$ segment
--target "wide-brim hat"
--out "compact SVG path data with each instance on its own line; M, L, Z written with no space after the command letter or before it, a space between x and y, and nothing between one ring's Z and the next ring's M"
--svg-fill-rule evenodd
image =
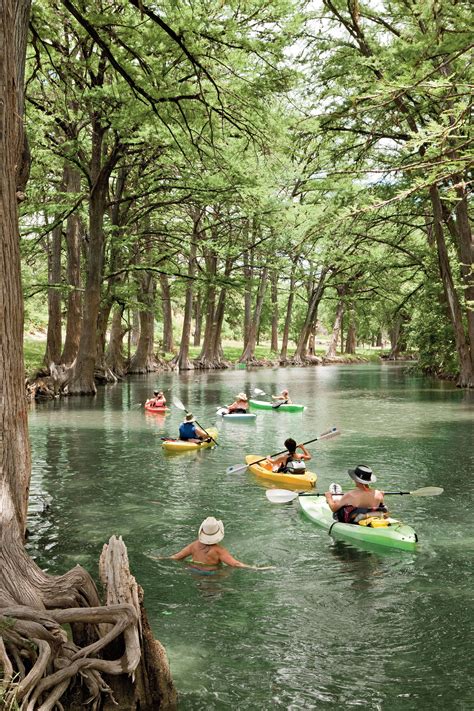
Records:
M195 420L195 419L192 413L187 413L185 416L185 422L194 422Z
M247 401L248 399L246 394L242 392L235 396L237 399Z
M373 473L371 468L365 465L358 465L354 470L348 470L349 476L355 481L362 484L367 484L376 482L376 477Z
M223 522L212 517L207 517L202 523L199 529L198 538L201 543L208 545L216 544L224 538L224 527Z

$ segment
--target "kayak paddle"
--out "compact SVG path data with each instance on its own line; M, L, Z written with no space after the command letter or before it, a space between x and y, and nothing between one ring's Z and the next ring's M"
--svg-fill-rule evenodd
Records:
M317 437L301 444L306 445L321 439L328 439L337 436L342 433L334 427L329 430L323 433ZM240 465L235 465L231 466L226 469L226 473L229 474L245 471L248 467L266 460L267 458L266 456L250 464ZM276 453L269 456L274 457L289 451L286 449Z
M288 503L300 496L325 496L325 493L316 493L294 492L283 489L271 489L266 491L267 499L272 503ZM424 496L436 496L443 493L444 489L440 487L426 487L411 491L398 491L384 492L384 495L401 495Z
M257 395L263 396L267 394L262 390L258 388L254 388L253 391L254 394Z
M284 404L288 404L288 402L287 400L283 400L277 403L272 403L272 409L277 409L282 405Z
M173 398L173 404L179 409L183 411L187 414L189 414L184 405L178 398ZM214 438L209 435L209 434L201 424L195 419L196 424L203 430L211 441L217 446L218 446L218 444Z

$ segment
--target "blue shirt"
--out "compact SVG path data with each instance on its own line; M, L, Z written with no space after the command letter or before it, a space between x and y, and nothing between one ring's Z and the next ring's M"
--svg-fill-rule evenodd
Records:
M195 424L192 422L182 422L179 427L179 433L180 439L185 440L195 438L199 438L196 432Z

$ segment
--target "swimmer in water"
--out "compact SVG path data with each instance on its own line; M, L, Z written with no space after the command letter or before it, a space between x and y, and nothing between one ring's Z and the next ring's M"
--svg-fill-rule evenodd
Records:
M232 556L227 549L218 543L224 538L224 526L222 520L217 520L213 517L208 517L202 523L199 529L198 535L198 539L188 545L180 551L169 558L176 560L182 560L191 557L193 563L209 566L216 566L221 563L231 567L246 568L257 570L262 570L271 568L274 566L268 566L260 567L248 565L239 561Z

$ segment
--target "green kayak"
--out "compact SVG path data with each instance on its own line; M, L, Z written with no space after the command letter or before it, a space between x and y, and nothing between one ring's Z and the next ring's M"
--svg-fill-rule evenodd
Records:
M353 541L362 541L378 545L407 550L416 550L418 538L413 528L393 518L387 519L389 525L382 527L373 528L356 524L348 524L335 521L332 513L324 497L315 497L300 495L298 499L304 514L317 525L325 529L332 536Z
M277 406L277 403L274 404L270 402L250 399L249 401L249 405L254 408L257 409L271 410L291 412L301 412L305 410L305 406L296 404L282 404Z

